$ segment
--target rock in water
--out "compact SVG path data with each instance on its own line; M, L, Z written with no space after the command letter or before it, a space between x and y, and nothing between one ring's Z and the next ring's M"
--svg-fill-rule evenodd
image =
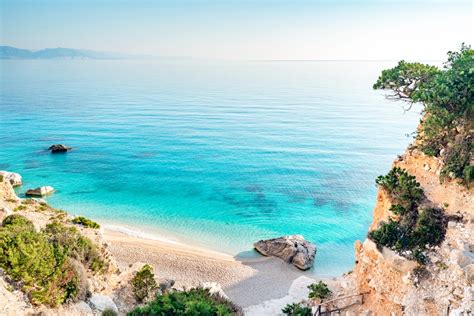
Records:
M285 261L294 265L301 270L306 270L312 267L313 265L316 253L316 245L313 244L305 240L303 236L299 235L292 235L290 236L285 236L277 238L257 241L254 245L255 249L264 256L274 256L282 259Z
M4 171L0 171L0 177L2 177L6 180L9 181L12 186L18 186L22 185L22 178L20 174L12 172Z
M30 196L37 196L42 197L46 195L48 195L54 192L55 191L53 187L49 186L43 186L34 189L30 189L25 192L25 195Z
M55 144L51 146L50 145L49 150L53 153L63 153L68 151L72 149L72 148L62 144Z

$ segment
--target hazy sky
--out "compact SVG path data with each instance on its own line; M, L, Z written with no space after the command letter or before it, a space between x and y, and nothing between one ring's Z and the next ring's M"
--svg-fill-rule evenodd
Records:
M463 41L474 45L474 1L381 0L348 1L330 0L325 1L271 0L240 1L196 0L144 1L64 0L60 1L22 0L0 0L0 44L32 49L48 47L67 47L140 54L149 54L165 56L190 56L200 58L239 59L430 59L434 60L445 59L445 51L457 49Z

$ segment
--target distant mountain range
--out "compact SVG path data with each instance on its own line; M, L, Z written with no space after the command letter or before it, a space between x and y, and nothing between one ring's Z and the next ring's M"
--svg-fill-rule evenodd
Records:
M10 46L0 46L0 59L131 59L154 58L153 56L135 55L129 55L117 53L98 52L90 50L66 48L47 48L35 51L17 48Z

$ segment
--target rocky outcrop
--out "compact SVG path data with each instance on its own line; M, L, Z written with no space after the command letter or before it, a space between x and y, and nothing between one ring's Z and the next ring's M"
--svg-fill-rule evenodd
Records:
M356 314L371 312L377 315L460 315L474 310L474 289L473 285L474 257L474 199L473 188L469 189L454 181L439 183L441 164L437 158L428 157L415 149L409 150L392 164L407 170L421 185L426 196L425 202L437 207L443 208L448 221L445 239L440 245L429 249L427 264L421 265L405 258L385 247L378 247L369 239L355 244L356 264L353 272L345 277L346 281L350 278L356 285L356 289L338 295L347 295L364 293L364 303L353 310ZM379 189L373 213L373 221L369 230L375 229L381 221L385 221L389 216L393 216L389 211L391 204L390 199L384 191Z
M100 311L98 312L103 312L107 310L111 310L115 312L116 314L118 311L118 309L116 305L110 297L108 296L93 294L89 299L89 304L93 310Z
M43 186L33 189L28 189L25 193L25 195L29 196L33 196L42 197L51 194L55 191L53 187L49 186Z
M72 150L72 148L62 144L54 144L49 147L49 150L53 153L63 153Z
M313 265L316 253L316 245L313 244L305 240L303 236L299 235L292 235L290 236L285 236L277 238L257 241L254 245L255 249L264 256L274 256L280 258L285 261L292 264L302 270L306 270L312 267Z
M0 171L0 178L2 178L9 182L12 186L21 186L22 184L22 178L20 174L12 172L4 171Z

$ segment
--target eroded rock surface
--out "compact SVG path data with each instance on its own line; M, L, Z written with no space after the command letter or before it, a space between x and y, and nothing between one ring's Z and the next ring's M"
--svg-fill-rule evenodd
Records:
M292 235L271 239L258 241L254 245L255 249L264 256L274 256L294 265L301 270L307 270L313 266L316 253L316 245L313 244L305 240L303 236L299 235Z
M55 144L51 146L50 145L49 150L53 153L63 153L68 151L72 149L72 148L62 144Z
M53 187L49 186L44 186L33 189L29 189L24 193L28 196L33 196L42 197L51 194L55 191Z
M20 174L12 172L4 171L0 171L0 177L4 178L7 181L13 186L18 186L22 185L22 178Z

